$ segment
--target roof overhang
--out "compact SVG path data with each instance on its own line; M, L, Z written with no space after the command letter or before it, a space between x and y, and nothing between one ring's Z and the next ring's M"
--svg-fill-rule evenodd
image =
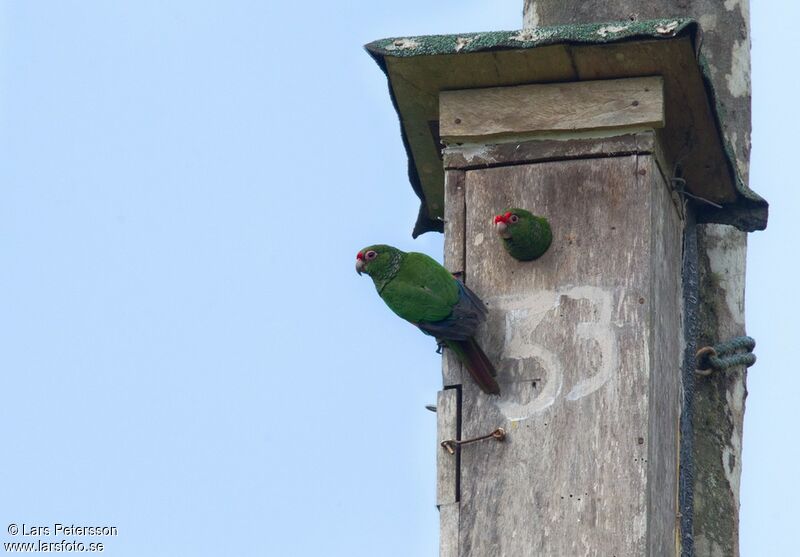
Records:
M444 174L439 133L439 96L442 91L547 83L586 81L632 77L663 76L667 126L659 132L668 160L678 164L688 192L721 206L717 208L709 204L698 204L698 221L731 224L745 231L765 229L767 221L767 202L747 187L740 178L732 151L722 134L719 119L720 109L703 60L697 53L699 26L691 19L664 20L544 27L508 32L495 32L382 39L368 44L366 48L388 77L391 98L400 119L403 142L408 155L410 182L422 203L413 236L429 231L441 231L444 201Z

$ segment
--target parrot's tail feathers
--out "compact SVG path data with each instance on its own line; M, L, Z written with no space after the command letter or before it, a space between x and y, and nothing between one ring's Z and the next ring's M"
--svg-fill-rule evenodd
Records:
M474 380L483 391L488 394L500 394L500 387L495 379L496 371L492 363L474 339L470 337L467 341L447 341L448 346L453 349Z

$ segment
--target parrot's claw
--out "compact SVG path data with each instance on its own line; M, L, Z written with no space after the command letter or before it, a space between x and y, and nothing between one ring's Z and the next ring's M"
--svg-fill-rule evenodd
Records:
M445 345L444 341L439 341L438 340L437 345L436 353L440 355L443 353L443 349L446 347L446 343Z

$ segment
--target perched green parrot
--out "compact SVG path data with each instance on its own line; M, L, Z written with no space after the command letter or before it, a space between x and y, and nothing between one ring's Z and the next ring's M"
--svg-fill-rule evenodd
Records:
M496 373L493 365L474 339L474 334L478 326L486 318L486 310L482 301L462 283L456 279L440 264L425 254L413 252L407 253L388 245L374 245L363 249L357 254L356 269L359 275L365 273L371 277L380 297L397 315L415 325L425 333L434 337L455 353L484 392L499 395L499 387L495 379Z
M549 223L545 218L534 215L525 209L517 208L509 208L502 214L494 216L494 225L497 232L501 237L506 251L514 258L521 261L530 261L538 258L546 252L552 242L552 233Z

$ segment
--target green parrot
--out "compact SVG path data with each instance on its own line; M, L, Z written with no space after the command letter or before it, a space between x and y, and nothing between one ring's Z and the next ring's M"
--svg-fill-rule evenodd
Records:
M487 313L483 302L461 282L454 278L443 266L425 254L413 252L407 253L388 245L372 245L357 253L356 270L360 274L365 273L371 277L380 296L394 313L415 325L426 334L436 337L439 342L454 352L483 391L490 394L499 394L499 387L495 379L496 373L493 365L474 339L474 334L478 326L485 318Z
M525 209L517 208L509 208L502 214L494 216L494 225L497 232L501 237L506 251L514 258L521 261L530 261L538 258L546 252L552 242L552 231L547 219L534 215Z

